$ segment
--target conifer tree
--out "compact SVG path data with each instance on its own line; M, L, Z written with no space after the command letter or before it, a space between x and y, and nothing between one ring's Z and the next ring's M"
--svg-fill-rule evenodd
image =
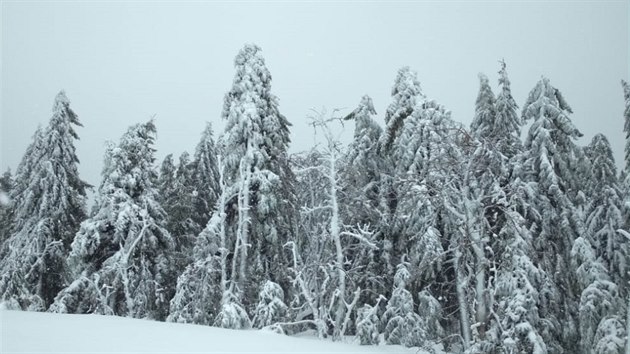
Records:
M153 121L131 126L121 139L117 146L110 146L106 152L102 181L91 217L82 223L73 243L69 260L76 268L75 281L59 293L51 310L57 312L73 312L84 311L140 318L163 320L168 312L168 303L174 292L167 286L174 276L171 261L174 242L166 227L165 212L158 202L157 175L154 165L154 144L156 129Z
M358 280L360 287L364 289L372 289L362 301L367 302L376 301L380 294L384 294L388 292L386 280L388 273L392 273L388 262L390 255L382 251L383 245L386 241L384 237L388 228L385 222L387 207L383 197L384 184L382 176L390 173L384 159L378 152L378 146L382 131L381 127L372 119L376 115L371 98L365 94L356 109L343 119L347 120L351 119L355 121L354 137L341 161L340 177L341 181L340 200L340 210L344 224L351 226L365 226L375 234L374 239L380 245L378 250L367 248L360 248L366 253L353 256L359 260L360 267L364 269L362 279Z
M284 321L288 310L287 306L284 302L284 292L279 285L268 280L264 285L259 295L259 301L256 307L252 321L252 325L257 328L261 328L272 325L275 323Z
M218 151L213 138L213 132L211 123L207 123L200 140L195 150L192 163L192 184L195 210L192 214L192 220L203 228L208 222L214 209L220 193L219 178L219 167L217 159Z
M296 202L294 189L295 179L290 169L287 151L289 142L289 122L278 110L278 100L271 92L271 76L266 66L259 47L255 45L246 45L237 55L235 61L236 72L232 88L225 96L222 116L226 121L226 128L221 140L221 148L225 153L224 175L227 189L239 197L229 200L228 208L235 208L228 214L228 231L230 244L234 246L235 257L238 261L238 272L231 274L231 279L245 295L242 300L249 311L253 310L258 292L266 280L274 281L285 289L289 288L286 270L289 261L282 247L294 233Z
M176 292L170 303L170 312L167 320L171 322L190 323L205 325L213 325L218 312L223 289L221 287L221 263L224 252L221 248L221 229L222 217L216 213L206 227L197 238L193 252L193 260L178 278Z
M572 171L576 171L581 152L574 141L582 135L570 120L569 115L572 111L559 90L552 86L548 78L542 78L532 90L524 106L522 115L524 120L533 122L528 133L525 145L526 152L523 168L528 172L528 180L536 186L536 208L538 216L531 228L534 232L534 247L539 256L534 262L550 276L548 283L541 286L539 312L544 324L540 330L549 351L561 353L577 351L578 333L576 316L579 294L575 277L569 266L571 259L570 253L574 241L583 231L582 221L579 217L574 203L579 183Z
M74 143L78 138L74 126L82 126L77 116L72 110L65 94L62 90L56 97L53 106L53 114L45 131L38 130L17 171L15 187L10 194L13 205L11 236L7 241L0 262L0 297L21 308L46 309L52 302L56 294L65 286L69 276L65 260L74 235L86 215L85 206L87 183L80 179L77 168L79 161L76 155Z
M381 139L381 146L386 149L390 147L398 135L405 119L411 115L417 104L421 103L425 98L420 87L420 83L417 78L417 73L413 71L408 67L403 67L398 72L391 94L393 101L387 108L385 116L385 121L386 127Z
M507 74L506 63L501 61L501 69L499 72L499 84L501 89L496 98L495 105L495 111L494 126L492 127L491 134L486 135L485 138L491 140L494 148L502 153L506 158L511 159L521 152L522 148L522 143L520 138L522 121L517 111L518 107L511 93L511 83Z
M496 99L490 87L488 78L483 74L479 73L480 87L475 106L475 113L471 125L471 130L478 138L487 139L496 136L494 130L497 125L496 120L497 115L496 110Z
M621 189L617 180L617 170L610 145L606 137L601 134L596 134L588 148L591 174L587 184L588 203L586 211L586 235L594 248L595 256L602 259L610 277L623 289L627 289L628 275L630 260L630 250L628 246L628 242L617 230L622 227L622 200Z
M402 262L398 265L394 281L394 289L383 316L383 322L385 323L384 338L387 344L401 344L409 347L421 345L425 339L426 334L420 323L421 319L414 311L414 303L412 295L406 288L406 284L411 276L407 268L406 262Z

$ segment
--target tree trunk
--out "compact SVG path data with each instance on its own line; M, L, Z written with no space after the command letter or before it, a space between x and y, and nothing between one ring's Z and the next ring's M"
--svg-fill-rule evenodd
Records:
M335 315L335 326L332 339L339 340L343 334L342 329L343 323L345 316L346 305L345 298L346 283L344 265L344 257L340 239L339 214L337 196L336 166L337 158L334 146L330 146L329 176L330 184L330 193L332 212L330 227L331 236L335 244L337 269L339 281L338 288L339 293L337 307Z
M464 343L464 349L468 349L471 341L471 332L469 320L468 304L466 297L465 289L467 285L467 280L463 273L460 262L462 255L460 250L456 248L454 256L454 264L456 276L456 291L459 308L461 330Z

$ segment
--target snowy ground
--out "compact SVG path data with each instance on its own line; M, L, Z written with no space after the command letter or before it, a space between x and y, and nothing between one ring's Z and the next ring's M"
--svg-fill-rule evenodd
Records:
M290 337L266 331L251 330L247 331L229 330L203 326L169 323L96 315L68 315L0 310L0 353L148 353L314 353L420 353L415 349L393 346L361 346L350 343L335 343L314 338Z

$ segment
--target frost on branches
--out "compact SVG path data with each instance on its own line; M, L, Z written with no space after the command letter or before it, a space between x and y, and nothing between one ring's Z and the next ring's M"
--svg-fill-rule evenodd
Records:
M10 196L12 203L10 236L3 244L0 254L0 299L9 302L9 307L36 310L45 310L52 302L57 293L71 280L66 262L69 247L81 221L85 218L86 189L90 186L78 177L78 161L73 142L79 138L73 127L81 125L77 116L72 110L68 99L63 91L56 96L53 106L53 114L46 129L38 129L17 170Z
M165 213L157 201L158 194L155 186L157 175L154 165L154 151L153 147L156 131L153 121L147 123L134 125L123 135L118 145L109 147L106 153L103 177L92 216L82 223L73 243L70 258L76 277L75 282L58 294L51 310L58 312L76 312L80 309L89 309L93 312L133 317L163 320L168 312L168 304L173 292L165 285L173 275L170 255L175 245L165 226Z

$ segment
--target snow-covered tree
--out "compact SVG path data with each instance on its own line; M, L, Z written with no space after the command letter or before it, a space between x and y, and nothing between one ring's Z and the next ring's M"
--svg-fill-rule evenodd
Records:
M171 254L175 246L172 237L166 229L165 213L158 201L158 192L156 187L157 175L154 165L154 143L156 131L153 121L132 126L122 137L118 145L109 147L106 153L103 179L96 198L93 215L83 223L72 245L70 261L76 268L75 282L61 292L55 300L52 310L74 312L81 308L90 308L100 313L110 313L122 316L163 320L168 312L168 303L174 291L166 286L174 276L171 261ZM95 291L76 291L83 288L77 284L95 284ZM79 304L77 308L72 309L67 305L72 302ZM103 302L106 307L95 306Z
M234 246L234 259L238 259L238 270L231 274L231 279L244 295L243 300L246 310L253 311L260 286L269 279L288 289L287 266L290 262L282 247L294 234L296 215L296 202L294 188L295 178L290 170L287 151L289 142L289 122L278 110L278 100L271 92L271 76L266 66L259 47L255 45L246 45L237 55L235 61L236 72L232 88L225 96L222 116L226 121L225 131L220 140L221 149L225 152L224 161L224 175L227 189L235 192L227 204L229 210L227 219L229 244Z
M378 304L375 306L364 304L357 312L356 325L357 331L356 335L359 339L360 345L373 345L378 344L380 335L379 331Z
M409 347L423 344L426 334L422 325L420 327L420 316L414 312L414 304L412 295L405 287L411 276L407 268L406 262L402 262L398 265L394 281L394 289L387 305L386 310L382 318L385 325L384 332L384 338L387 344L401 344Z
M329 180L326 175L325 155L316 148L310 151L292 156L292 162L297 180L296 189L300 206L300 213L297 236L294 241L289 242L285 245L291 252L293 262L289 269L293 288L291 304L292 319L296 322L296 330L315 326L319 338L327 336L327 323L330 319L328 309L333 295L334 287L330 268L323 266L332 263L333 256L330 246L328 230L330 217L330 209Z
M518 107L511 93L511 83L507 74L506 63L501 61L501 69L499 72L499 84L501 89L496 98L494 124L489 133L483 137L492 142L494 147L509 159L514 157L522 150L522 143L520 139L522 120L517 111Z
M284 292L279 285L268 280L263 286L259 296L259 300L255 310L252 322L252 325L257 328L262 328L284 320L287 313L288 308L284 301Z
M228 294L228 253L229 253L226 236L226 206L227 194L223 178L220 156L216 156L218 179L216 188L221 191L215 207L215 211L204 229L196 239L192 254L193 262L187 266L183 273L178 277L176 292L170 304L170 313L167 321L210 325L214 325L221 309L221 302L224 297L232 295Z
M579 286L581 290L579 306L579 318L580 352L585 353L593 353L600 344L600 340L595 340L596 332L602 323L614 319L619 320L619 314L623 312L621 299L618 292L618 286L612 282L605 267L597 256L588 236L575 239L572 251L572 263L575 268ZM610 341L611 337L605 340Z
M371 98L365 94L356 109L343 119L355 121L354 138L340 162L340 194L339 198L341 218L344 225L355 226L364 226L375 234L374 240L380 246L378 250L367 248L360 248L366 253L351 256L357 258L361 264L363 277L357 281L363 289L371 289L360 301L367 302L376 301L380 294L384 294L389 290L386 281L388 274L393 275L393 271L388 271L390 255L382 251L382 247L385 242L384 236L387 230L386 219L387 206L383 196L384 187L383 183L384 177L390 173L388 166L378 151L378 144L383 129L372 119L376 113Z
M28 308L32 305L39 309L45 309L51 304L56 294L68 283L68 270L66 266L66 258L70 244L80 224L86 216L85 208L87 183L81 180L78 173L78 160L73 142L79 138L74 128L82 124L70 107L70 103L63 90L56 96L53 106L53 114L45 131L38 130L16 172L15 183L10 195L13 205L11 236L6 242L0 262L0 298L18 303L21 308Z
M545 275L532 261L533 248L531 234L526 227L526 223L520 213L511 213L506 215L509 219L500 232L499 238L505 241L505 246L495 260L497 265L495 285L493 291L494 309L497 316L491 324L488 341L492 349L504 348L507 353L547 353L547 348L539 331L540 319L538 308L539 300L539 290L543 283ZM515 198L509 201L517 204Z
M213 325L218 312L221 298L225 289L221 289L221 262L225 262L223 256L225 252L221 247L221 225L224 221L218 212L211 219L206 227L197 238L193 253L194 262L188 265L184 271L178 278L175 294L170 303L170 311L167 321L185 323L191 323L205 325Z
M381 138L381 146L386 149L390 147L398 135L406 118L410 116L418 104L425 100L424 96L421 89L420 83L417 78L417 73L413 71L408 67L403 67L398 72L391 94L393 101L387 108L385 116L385 121L386 127Z
M217 159L218 151L214 143L212 125L206 122L206 126L203 132L200 140L195 150L192 163L192 182L194 202L195 209L191 216L192 220L202 227L206 225L210 219L220 193L219 178L219 165Z
M559 90L552 86L548 78L542 78L531 91L523 109L522 116L525 121L532 121L525 144L526 150L523 169L527 172L527 179L536 189L535 208L538 214L531 226L534 233L534 247L538 255L534 262L545 272L550 275L549 284L545 284L541 287L539 313L542 319L543 328L539 330L550 352L575 352L579 341L576 316L579 296L575 276L569 267L571 259L570 253L575 239L583 233L583 226L575 207L574 200L578 193L579 183L573 172L577 170L581 151L574 141L582 135L570 120L569 115L572 111Z
M194 203L195 199L192 177L192 166L187 152L183 152L180 156L177 166L173 165L172 155L167 155L161 166L158 181L159 201L166 214L166 227L173 238L175 242L174 262L177 274L181 274L186 266L192 262L191 253L196 237L201 231L202 227L193 220L195 209Z
M496 119L497 115L496 110L496 98L490 86L488 78L483 74L479 73L480 87L475 106L475 113L471 125L471 132L482 139L487 139L495 136Z
M347 148L347 152L343 158L343 167L341 173L343 180L343 201L347 204L344 208L346 222L350 224L370 224L376 227L380 220L379 210L381 206L380 189L380 176L385 166L378 152L378 144L382 131L381 127L374 121L373 117L376 113L373 106L372 99L366 95L362 99L357 108L343 119L347 120L351 119L355 121L354 139Z
M630 271L630 253L629 242L617 230L623 226L622 213L622 192L617 180L617 170L610 145L606 137L601 134L596 134L588 148L589 165L591 173L589 177L587 186L588 204L586 210L586 234L595 250L596 257L601 258L612 280L622 288L627 289L628 277L628 271Z

